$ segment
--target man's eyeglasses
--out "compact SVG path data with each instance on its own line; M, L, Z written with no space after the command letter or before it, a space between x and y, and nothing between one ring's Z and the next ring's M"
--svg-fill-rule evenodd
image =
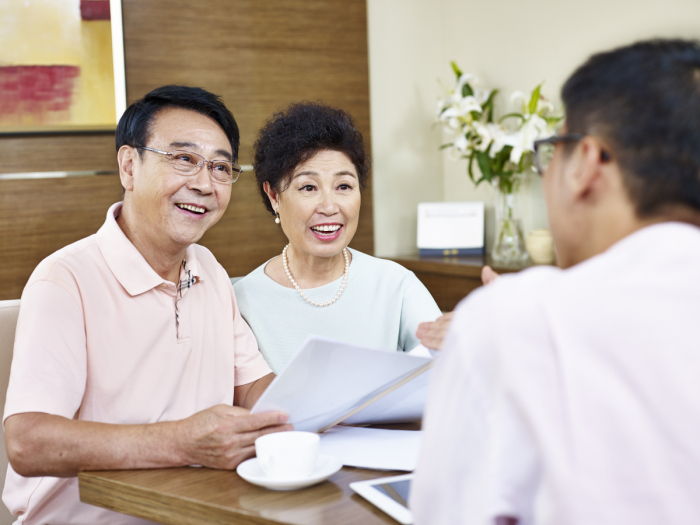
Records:
M586 135L579 133L568 133L570 134L557 135L544 139L536 140L534 143L534 164L539 174L543 175L553 157L556 144L562 142L576 142L582 139Z
M144 146L137 146L137 148L153 152L167 157L174 170L185 176L192 176L196 174L201 170L202 166L206 165L215 181L224 184L230 184L235 183L243 169L240 166L230 161L224 160L216 160L210 161L196 153L184 150L176 150L169 152L162 151Z
M544 139L538 140L534 142L534 164L539 174L543 175L553 157L556 144L562 142L577 142L585 137L585 134L577 133L568 133L570 134L557 135ZM611 157L606 151L601 151L601 159L604 161L609 161Z

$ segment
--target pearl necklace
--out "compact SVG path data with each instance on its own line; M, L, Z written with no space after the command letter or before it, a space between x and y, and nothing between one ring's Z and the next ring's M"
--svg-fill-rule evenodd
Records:
M282 258L284 270L291 283L304 300L314 306L319 307L325 307L330 305L337 301L345 289L348 277L350 263L347 249L343 249L343 253L345 261L345 264L342 284L336 296L330 301L323 303L318 303L310 300L296 282L292 275L288 265L287 254L288 245L283 249Z

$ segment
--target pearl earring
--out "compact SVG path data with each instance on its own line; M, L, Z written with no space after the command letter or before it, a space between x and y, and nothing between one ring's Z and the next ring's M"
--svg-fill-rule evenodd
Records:
M275 222L276 224L280 224L280 218L278 212L275 212L276 218L275 217Z

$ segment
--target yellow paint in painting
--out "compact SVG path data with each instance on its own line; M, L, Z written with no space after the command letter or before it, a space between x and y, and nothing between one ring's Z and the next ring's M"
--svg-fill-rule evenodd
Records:
M81 59L80 0L11 0L0 2L0 65L78 65Z
M73 98L74 102L64 119L51 123L79 127L114 126L116 120L111 40L111 26L109 21L83 21L80 16L80 0L2 0L0 4L0 65L72 65L80 67L81 71Z
M111 34L111 26L109 21L83 21L81 27L82 55L80 64L81 68L81 74L79 78L76 103L71 109L73 123L98 124L116 124L116 119Z

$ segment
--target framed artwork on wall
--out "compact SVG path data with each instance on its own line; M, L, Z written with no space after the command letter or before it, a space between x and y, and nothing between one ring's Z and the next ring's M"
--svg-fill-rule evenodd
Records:
M0 3L0 134L94 131L114 131L117 122L126 107L126 95L121 0L14 0Z

